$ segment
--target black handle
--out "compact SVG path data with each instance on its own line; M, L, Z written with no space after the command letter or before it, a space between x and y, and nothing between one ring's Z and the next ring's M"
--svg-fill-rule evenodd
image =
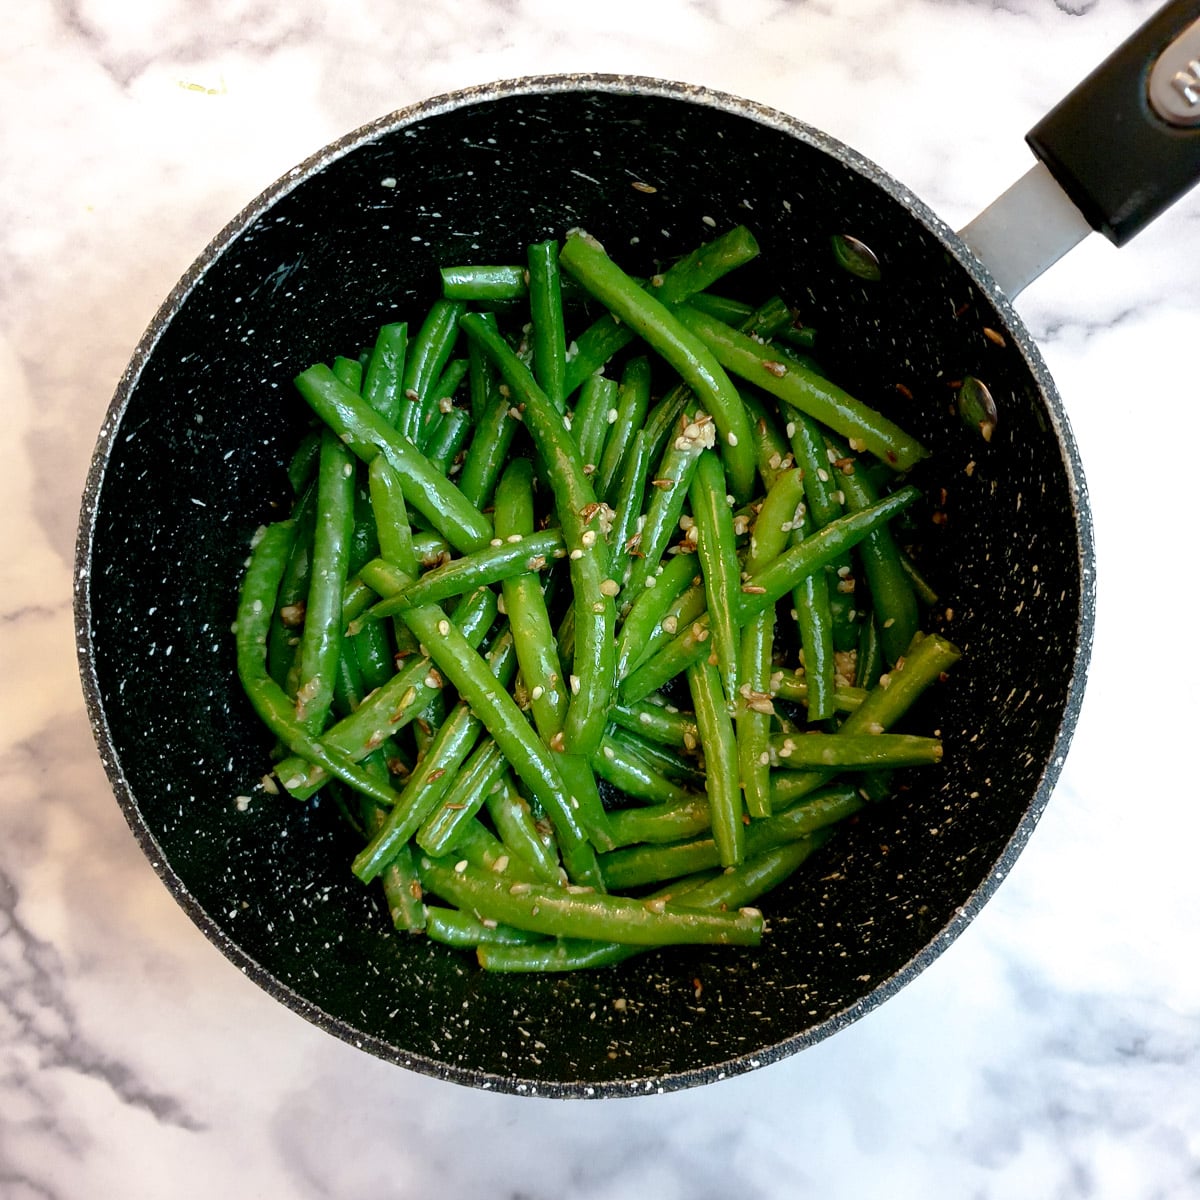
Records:
M1121 246L1200 180L1200 0L1171 0L1030 131L1026 139L1092 227Z

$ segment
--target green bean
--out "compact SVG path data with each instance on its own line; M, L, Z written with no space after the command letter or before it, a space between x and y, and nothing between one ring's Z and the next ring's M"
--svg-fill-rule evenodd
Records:
M421 932L426 928L427 918L421 887L416 871L411 847L406 843L398 849L380 876L391 919L396 929L414 933ZM372 833L382 825L385 819L385 812L372 804L364 813L368 829Z
M688 667L687 678L706 763L706 793L709 801L713 837L718 850L720 866L736 866L744 857L743 805L739 783L737 744L728 706L728 698L723 694L718 670L707 661Z
M351 649L358 665L365 695L387 683L394 673L394 654L389 633L382 624L370 622L347 639L344 644Z
M610 727L606 736L613 742L640 759L671 780L695 788L704 786L705 776L701 760L698 756L644 737L637 731L624 728L614 722Z
M556 755L555 761L572 807L581 826L588 835L591 846L600 851L611 849L613 845L607 815L602 802L593 768L584 756L574 753L563 753ZM599 877L587 880L599 888Z
M690 795L687 789L674 782L622 743L606 734L593 761L595 772L628 796L651 803L664 803L679 802Z
M911 581L901 562L900 553L890 530L881 526L858 545L857 552L868 583L885 659L893 666L905 653L919 627L918 605ZM857 470L847 448L834 439L828 439L830 448L843 464L839 481L849 511L860 511L877 501L878 495L863 471Z
M643 642L640 652L632 655L625 676L649 661L678 634L680 630L685 630L706 613L706 602L703 584L697 575L692 575L696 582L686 588L669 605L663 618L650 629ZM695 555L681 555L677 556L693 561Z
M408 348L403 379L405 403L402 409L399 428L412 443L423 449L428 426L437 408L430 403L430 395L450 358L457 335L459 319L465 310L464 302L442 298L434 302L420 328Z
M747 227L738 226L696 249L663 273L638 284L656 295L660 303L671 305L679 303L758 254L758 245ZM634 331L607 314L596 321L575 340L574 352L568 365L567 393L573 393L590 374L598 370L634 338Z
M530 697L530 708L538 733L548 742L562 730L568 703L567 682L559 657L540 577L535 570L507 578L502 583L505 607L514 636L522 677ZM532 467L528 459L515 459L507 468L498 485L495 521L497 536L502 539L533 536L534 508L532 486Z
M920 495L914 487L906 486L866 508L845 515L791 547L753 576L750 582L742 585L741 610L743 619L747 619L787 595L805 576L819 569L912 504Z
M783 764L801 767L865 768L938 764L942 758L942 744L939 738L902 734L869 733L859 734L841 732L830 734L809 732L798 736L779 734L771 738L772 756Z
M873 615L863 622L855 663L855 686L866 689L874 688L879 680L884 670L883 650L878 634L878 627Z
M750 419L753 436L755 459L760 479L768 490L779 473L794 467L793 456L786 440L780 430L773 411L764 403L755 389L745 386L738 390Z
M447 481L412 444L390 427L354 393L336 380L327 367L317 364L296 377L296 385L309 404L356 456L368 463L380 452L385 453L400 478L406 501L458 550L468 552L486 545L492 535L490 523L459 490Z
M388 864L398 847L408 842L439 804L453 783L459 769L472 751L485 724L466 699L456 704L452 713L441 723L425 755L418 761L398 799L368 843L355 858L352 867L354 874L365 883L369 882ZM500 640L486 663L480 658L480 668L490 681L490 686L497 695L496 684L510 678L515 665L515 656L510 654L511 639L503 639L503 647ZM462 643L468 654L479 657L463 638ZM447 628L453 630L453 626L443 617Z
M316 520L316 479L309 483L293 508L294 535L288 561L279 588L268 637L268 663L272 678L294 697L298 679L298 665L296 661L296 648L299 643L298 630L302 624L309 583L313 532Z
M473 750L440 803L427 817L415 836L416 844L428 853L435 854L447 853L451 849L456 831L482 808L488 791L499 782L507 770L507 763L502 752L493 740L486 738Z
M360 392L362 383L363 367L359 361L342 356L337 356L332 365L332 370L335 376L344 384L356 392Z
M819 529L844 514L843 497L835 478L823 430L810 416L785 405L784 410L788 418L787 431L796 463L804 470L804 483L810 521ZM847 554L832 561L825 569L827 596L835 650L849 651L857 644L860 628L855 602L855 578L851 556Z
M460 910L441 906L431 906L427 911L426 932L430 939L451 947L465 949L481 946L526 946L543 943L547 940L542 935L493 922L485 923L473 915Z
M398 474L384 455L377 455L367 468L371 501L375 512L381 557L409 574L416 574L419 568L401 482Z
M792 591L793 606L801 641L801 650L808 690L806 701L809 721L825 720L835 713L836 667L834 625L829 592L829 567L806 576ZM813 533L814 526L807 512L802 509L798 511L792 534L793 544L798 544Z
M689 792L684 799L673 802L623 809L610 814L610 825L617 848L643 844L661 845L695 837L708 831L711 825L711 814L708 799L704 796Z
M642 289L609 258L598 242L580 231L568 235L559 260L592 294L651 345L679 373L716 424L733 494L740 504L749 498L753 485L754 468L750 426L739 396L712 352L657 299Z
M906 470L928 453L921 444L884 416L794 360L782 363L766 348L753 339L684 304L676 310L676 318L692 335L699 339L722 366L793 407L807 413L837 433L855 440L896 470Z
M694 943L756 945L761 941L762 915L751 909L728 912L676 909L666 904L601 894L581 896L565 889L533 884L509 884L467 864L460 870L450 860L421 856L417 866L425 888L458 906L509 925L545 934L627 942L643 946Z
M363 399L391 426L396 426L404 404L403 381L408 342L407 322L384 324L379 331L367 365L362 386Z
M470 409L472 418L477 426L481 425L486 414L499 396L498 381L492 364L477 343L468 340ZM498 323L495 314L482 314L483 319L494 326Z
M597 468L601 458L610 413L615 411L615 404L619 389L618 382L598 374L589 376L583 385L571 423L571 431L577 443L582 461L587 466Z
M566 388L566 344L562 303L562 293L558 262L558 245L556 240L548 240L528 246L528 288L532 321L533 373L538 383L556 409L561 412L565 410Z
M677 529L701 453L705 447L705 434L712 432L706 415L698 414L696 420L685 423L678 435L668 446L652 483L653 487L638 540L635 557L623 595L622 612L626 616L645 588L655 586L662 557Z
M741 659L740 669L744 692L738 698L734 717L740 775L747 813L753 818L767 817L772 813L769 780L770 758L766 742L773 710L768 694L772 663L772 652L775 624L774 611L769 609L750 620L742 630L740 647Z
M707 879L693 877L675 882L667 890L676 906L721 910L741 907L752 902L790 877L829 836L829 830L820 830L811 835L771 849L739 866ZM614 965L640 952L638 947L611 942L557 939L526 946L479 947L478 958L481 966L492 971L519 972L567 971Z
M648 640L684 591L698 580L700 563L694 554L681 553L668 559L660 574L650 577L655 580L654 587L644 587L633 599L625 616L618 639L616 662L617 678L622 679L645 657Z
M501 789L491 791L484 799L487 812L505 848L527 865L537 877L549 883L561 883L562 875L552 835L539 828L526 801L509 781Z
M454 832L449 851L457 859L465 859L473 865L513 881L522 880L530 882L538 881L538 875L522 860L511 855L501 840L480 822L475 816L459 825Z
M322 438L317 493L317 516L303 629L297 651L299 670L296 704L297 718L308 730L318 733L323 726L332 700L335 674L342 645L341 597L346 581L353 516L354 471L351 456L335 435L327 431Z
M650 657L635 668L619 683L618 696L620 703L631 704L641 700L660 689L671 680L707 657L710 653L709 640L708 613L704 612Z
M615 506L617 497L616 493L623 466L628 458L632 440L644 423L649 406L651 381L649 360L643 355L630 360L625 367L620 381L615 411L615 420L610 421L595 481L597 497Z
M468 447L458 482L459 491L468 502L480 508L486 508L490 503L498 480L510 455L511 445L521 418L506 396L498 393L485 414Z
M322 738L324 744L356 761L365 757L384 742L387 737L399 731L419 716L437 690L429 658L422 655L413 655L388 682L365 699L355 712L325 731ZM482 589L465 599L451 617L473 649L480 644L496 617L496 599L490 591ZM297 799L308 799L330 778L327 771L312 762L293 756L277 764L275 773L286 790Z
M726 495L726 473L719 458L711 452L702 452L689 491L692 512L698 534L697 551L710 619L711 641L725 695L731 701L737 698L739 682L739 656L740 633L736 620L740 570L732 516Z
M622 468L620 482L612 502L615 510L610 543L610 574L615 581L623 586L631 561L631 551L637 531L637 526L652 464L648 442L644 430L639 430L633 436Z
M696 397L686 383L676 383L646 415L645 433L651 459L656 463L661 459L669 441L675 436L684 409L696 407Z
M395 615L408 608L437 603L472 590L479 586L489 585L523 574L540 572L556 557L562 557L564 546L562 531L555 528L523 536L515 534L506 539L493 539L493 544L484 549L452 559L449 563L427 572L373 606L367 614L374 618Z
M295 528L289 520L266 527L252 551L240 592L235 627L237 668L239 679L250 703L269 730L292 752L322 766L327 772L380 803L389 806L399 797L393 789L372 779L344 754L321 743L296 719L294 707L289 697L269 675L266 668L266 644L271 615L290 550Z
M587 845L587 835L567 797L560 772L545 745L534 734L512 697L495 687L491 670L438 607L433 605L404 611L404 617L444 676L450 680L469 706L477 713L503 751L516 774L550 816L556 830L564 863L572 877L589 866L586 854L576 855L577 848Z
M638 732L642 736L664 745L695 751L698 745L698 732L694 714L680 711L664 704L648 700L641 700L632 704L615 704L611 714L614 722L621 727Z
M609 889L642 887L721 864L721 853L713 836L668 844L627 847L601 856L601 868ZM841 821L861 810L865 803L852 786L828 787L785 809L781 804L771 817L751 822L745 834L745 860L752 860L779 846Z
M526 267L519 265L461 265L440 268L443 296L447 299L474 302L501 302L521 299L529 293Z
M293 491L298 497L302 495L315 477L319 458L321 439L321 430L316 428L308 431L303 437L289 462L287 472Z
M575 649L570 698L563 731L564 748L586 758L596 751L615 686L614 628L616 583L608 575L607 543L597 529L600 508L576 444L563 421L527 369L495 331L468 313L461 322L469 337L480 340L510 387L523 400L525 425L548 472L568 556L573 599Z

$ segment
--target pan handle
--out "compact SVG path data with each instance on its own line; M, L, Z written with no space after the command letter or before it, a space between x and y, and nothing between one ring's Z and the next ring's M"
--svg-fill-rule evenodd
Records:
M1003 288L1013 296L1094 228L1120 247L1200 180L1200 0L1170 0L1031 130L1026 139L1041 162L1023 179L961 232L964 239L990 267ZM1033 228L1035 246L1021 247Z

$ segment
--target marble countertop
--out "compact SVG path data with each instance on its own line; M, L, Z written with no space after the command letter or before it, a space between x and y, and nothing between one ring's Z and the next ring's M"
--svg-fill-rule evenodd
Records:
M161 299L222 224L276 177L330 139L386 112L454 87L531 73L583 70L642 73L706 84L781 108L858 147L959 226L1029 166L1024 131L1154 8L1143 0L1007 0L1005 4L903 0L666 0L579 6L534 0L267 5L246 0L129 5L97 0L32 0L8 12L0 75L0 360L9 433L0 449L0 1189L4 1198L433 1196L582 1200L622 1197L1031 1197L1178 1200L1200 1194L1200 1145L1199 796L1190 751L1200 711L1178 630L1191 608L1192 469L1165 454L1200 442L1194 354L1200 319L1200 193L1185 199L1121 253L1094 236L1018 301L1061 389L1088 473L1101 569L1092 680L1058 791L1016 868L965 934L918 979L865 1019L792 1059L726 1082L670 1095L587 1104L490 1095L402 1071L323 1034L252 985L190 924L140 852L110 791L88 727L74 657L70 595L78 501L96 434L123 365Z

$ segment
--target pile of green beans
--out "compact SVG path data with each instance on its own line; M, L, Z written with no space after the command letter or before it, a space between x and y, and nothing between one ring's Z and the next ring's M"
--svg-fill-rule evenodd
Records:
M252 705L280 743L274 776L298 802L329 794L360 833L363 846L348 868L365 884L378 880L396 928L473 951L485 969L552 972L613 964L646 947L682 943L756 945L764 933L757 898L786 879L847 819L891 793L893 773L940 762L940 739L892 729L959 657L954 645L920 626L931 593L909 560L895 521L919 496L902 475L927 452L913 437L828 379L808 355L817 341L777 296L756 307L711 289L759 253L753 234L738 226L648 279L631 278L583 231L528 247L526 262L446 267L442 293L417 329L392 322L360 354L310 366L294 382L315 419L287 471L296 495L290 516L258 532L248 561L235 625L239 676Z

